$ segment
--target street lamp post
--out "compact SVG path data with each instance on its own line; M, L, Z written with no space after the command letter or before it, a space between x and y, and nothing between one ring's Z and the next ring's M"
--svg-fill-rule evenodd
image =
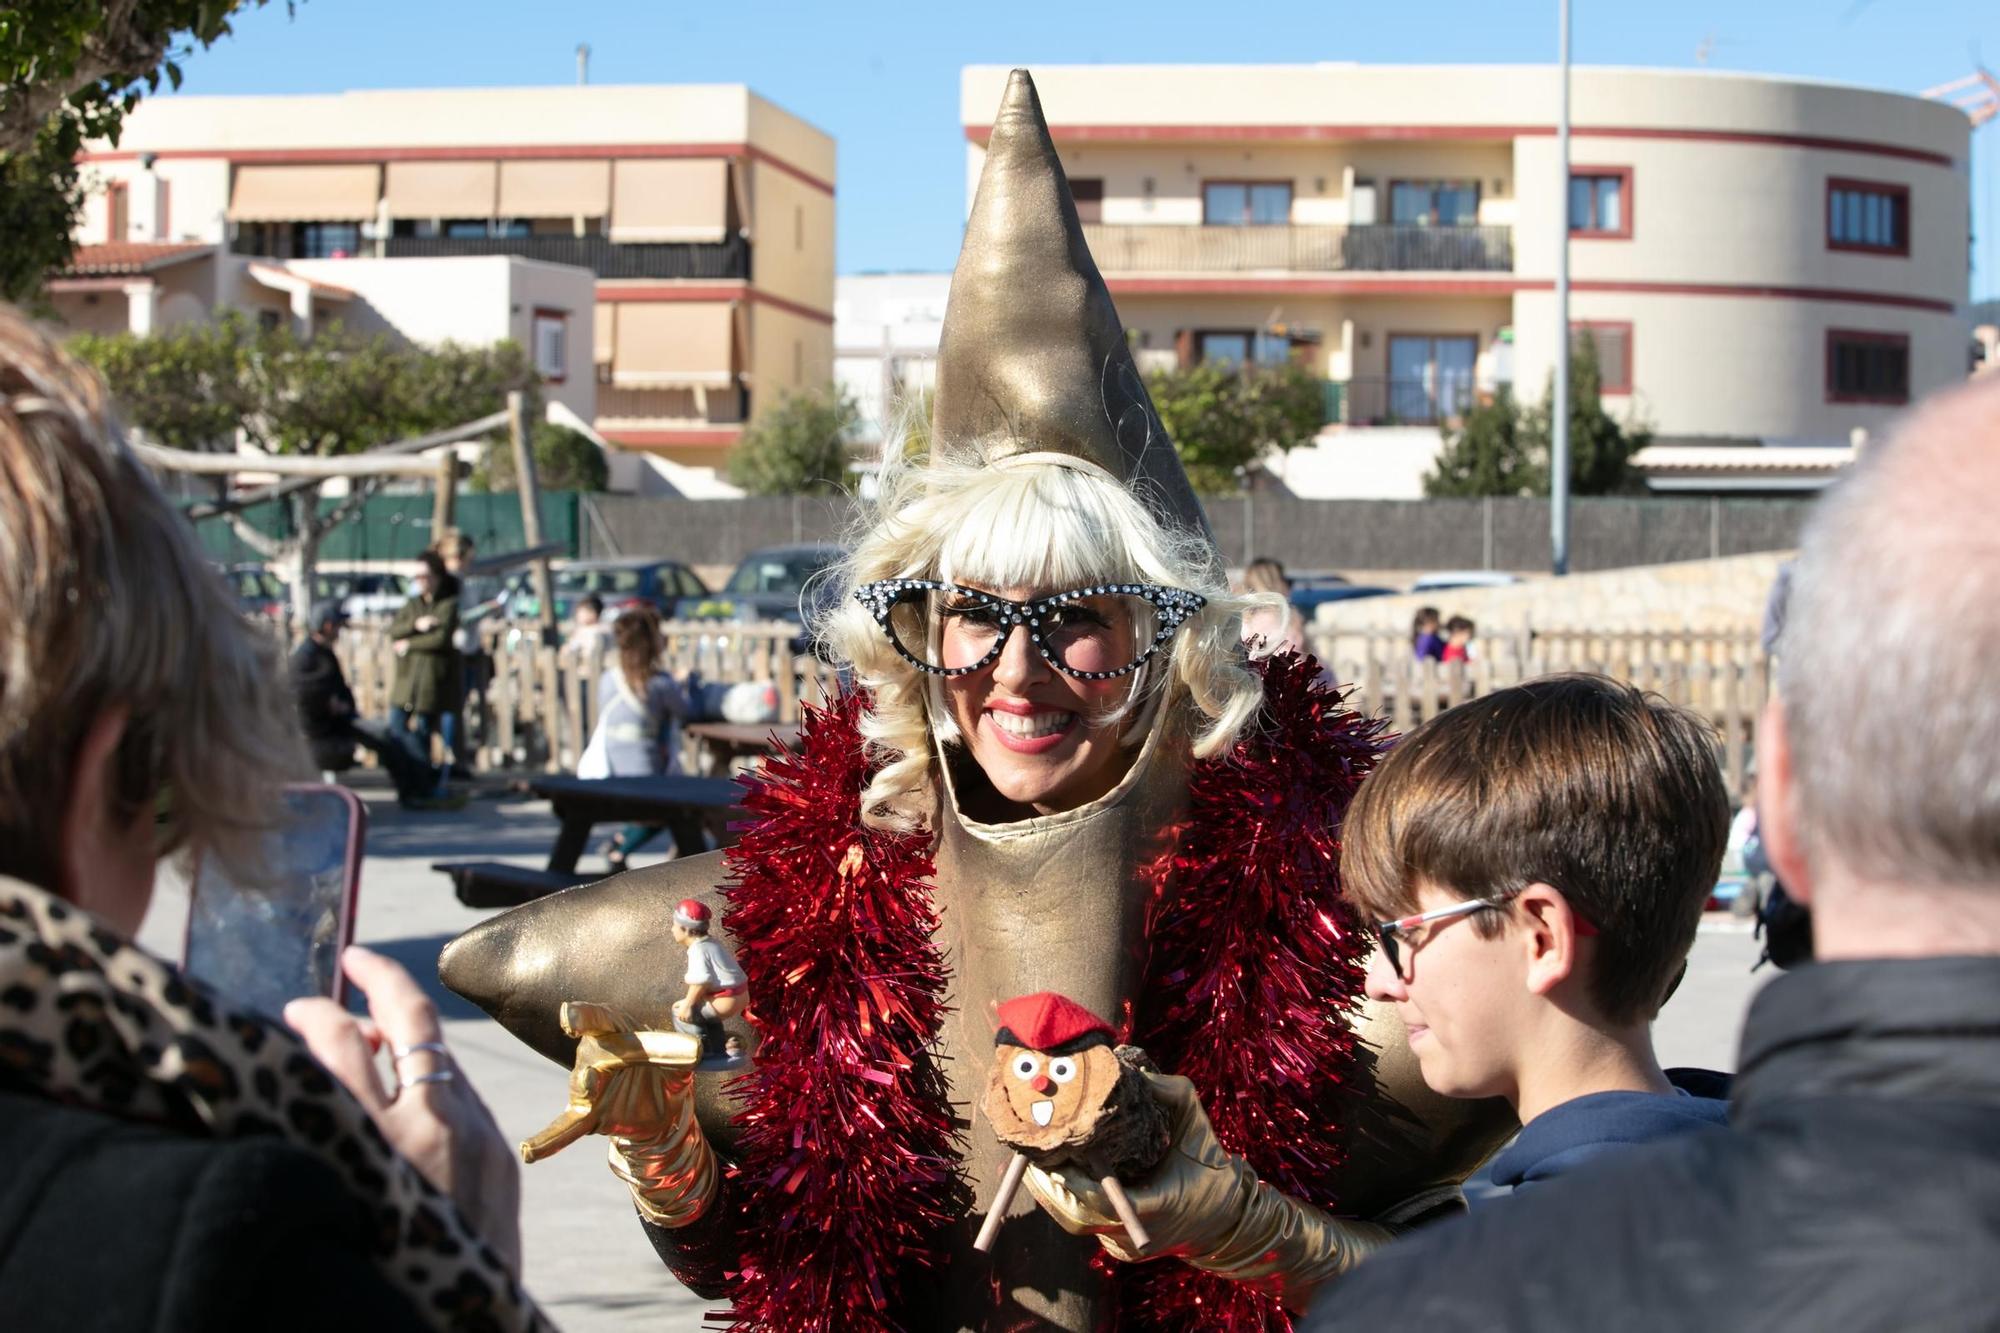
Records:
M1569 379L1571 343L1569 316L1570 172L1570 0L1559 0L1560 102L1558 129L1559 186L1557 205L1559 232L1555 286L1557 330L1551 421L1550 510L1553 574L1559 576L1569 573L1569 476L1570 438Z

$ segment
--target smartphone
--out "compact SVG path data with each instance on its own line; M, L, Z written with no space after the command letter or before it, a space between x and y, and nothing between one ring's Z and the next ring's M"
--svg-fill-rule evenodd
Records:
M321 995L344 1003L344 982L339 963L340 952L352 939L366 821L365 809L351 791L335 785L297 784L285 787L283 826L269 834L269 863L279 870L273 887L233 884L221 865L204 858L195 866L183 953L185 970L223 995L277 1018L291 999Z

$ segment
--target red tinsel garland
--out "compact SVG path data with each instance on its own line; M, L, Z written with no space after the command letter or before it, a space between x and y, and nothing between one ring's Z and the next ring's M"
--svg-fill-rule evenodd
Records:
M1318 682L1319 664L1311 657L1286 652L1252 665L1265 676L1265 706L1257 727L1227 755L1194 766L1186 824L1148 873L1154 886L1148 933L1151 960L1133 1038L1163 1067L1191 1078L1223 1146L1247 1159L1267 1183L1324 1209L1335 1207L1327 1183L1345 1156L1357 1045L1349 1022L1363 992L1367 935L1339 891L1339 831L1353 792L1383 751L1382 726L1343 706L1339 692ZM1180 1264L1111 1265L1121 1284L1119 1329L1277 1333L1292 1326L1277 1300Z
M743 1265L732 1281L733 1327L766 1333L891 1333L904 1329L898 1314L910 1276L937 1258L936 1233L970 1208L943 1076L935 1056L948 974L936 943L929 837L865 828L858 815L869 766L856 722L866 700L850 693L824 711L809 709L797 750L768 761L743 803L752 816L725 860L731 872L725 923L742 945L759 1038L756 1067L736 1083L745 1107L737 1116L739 1157L729 1188L738 1205Z
M752 815L729 859L726 923L743 946L760 1038L755 1070L738 1081L740 1161L730 1181L744 1253L732 1287L734 1328L765 1333L892 1332L910 1279L937 1258L936 1232L970 1210L944 1080L934 1055L948 979L936 942L929 837L863 828L858 803L870 771L856 721L866 702L852 694L808 715L797 750L768 762L743 803ZM1338 829L1350 798L1383 749L1380 726L1346 709L1309 657L1285 654L1262 663L1266 701L1257 728L1228 754L1193 766L1188 814L1168 853L1152 866L1151 959L1135 1037L1161 1065L1193 1079L1222 1141L1288 1194L1331 1208L1326 1183L1344 1155L1354 1043L1347 1017L1361 994L1365 936L1338 891ZM1276 1301L1178 1264L1117 1265L1121 1329L1278 1333L1291 1325Z

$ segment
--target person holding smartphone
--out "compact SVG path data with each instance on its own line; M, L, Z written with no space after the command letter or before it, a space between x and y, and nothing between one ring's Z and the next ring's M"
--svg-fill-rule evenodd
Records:
M344 968L370 1002L365 1021L322 999L293 1002L286 1028L192 980L134 945L161 857L201 855L242 884L270 883L263 857L287 781L310 770L276 644L243 620L183 521L112 426L103 386L16 311L0 305L0 1052L0 1305L9 1331L539 1329L550 1326L519 1286L518 1170L487 1109L450 1057L433 1004L402 967L364 950L349 950Z

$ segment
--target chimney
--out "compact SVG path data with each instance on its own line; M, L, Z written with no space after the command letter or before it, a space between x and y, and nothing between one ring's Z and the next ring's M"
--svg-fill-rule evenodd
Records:
M579 86L587 85L590 47L587 43L579 43L575 50L577 65L577 77L576 81Z

